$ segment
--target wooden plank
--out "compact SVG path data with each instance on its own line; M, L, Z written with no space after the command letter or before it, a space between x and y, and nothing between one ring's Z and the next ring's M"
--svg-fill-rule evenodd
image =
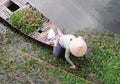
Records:
M2 13L0 13L0 17L5 20L7 19L7 16Z
M0 6L5 4L5 3L9 1L10 0L0 0Z
M10 17L11 12L12 13L6 6L2 5L1 7L0 5L0 11L1 17L5 20Z
M18 0L18 2L25 5L27 1L25 0Z
M3 8L6 12L9 16L12 12L5 6L3 6Z
M27 1L28 0L10 0L16 4L20 7L26 6L25 5Z
M19 6L19 7L23 7L25 4L22 3L18 0L10 0L13 2Z
M37 29L36 32L33 34L30 35L24 34L38 41L48 45L50 46L54 46L53 43L53 41L58 40L59 37L61 37L59 36L63 34L55 24L49 20L48 21L49 17L48 19L44 14L43 17L44 17L46 21L44 21L43 26L39 28L38 27L38 31ZM9 21L7 19L9 18L12 13L13 12L9 10L3 2L2 1L2 5L0 5L0 17L2 18L7 22ZM28 3L26 6L27 0L11 0L11 1L20 7L18 10L22 9L23 8L28 6ZM56 36L50 39L48 39L49 30L52 29L54 31L55 35ZM27 2L31 5L32 5L33 8L33 5L29 2ZM41 31L43 32L38 32L39 30ZM9 1L10 0L5 0L5 1ZM18 30L20 31L19 28ZM41 12L40 14L42 14Z
M8 17L4 14L2 13L0 13L0 17L6 21Z

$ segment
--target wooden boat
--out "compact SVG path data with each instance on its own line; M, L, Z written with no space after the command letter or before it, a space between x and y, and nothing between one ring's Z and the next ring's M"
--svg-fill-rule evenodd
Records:
M41 28L37 28L34 34L27 35L26 33L26 35L40 42L50 46L54 46L52 42L57 41L60 36L62 33L56 25L42 13L39 11L45 19L45 21L43 23ZM26 0L1 0L0 3L0 16L3 20L9 24L10 24L8 21L8 20L13 13L14 12L18 10L20 10L26 7L34 9L37 9L32 5L34 4L32 4ZM52 33L55 34L51 36L53 37L48 38L49 34L52 29L52 31L51 35ZM12 27L14 28L20 31L18 28ZM24 34L23 31L22 33Z

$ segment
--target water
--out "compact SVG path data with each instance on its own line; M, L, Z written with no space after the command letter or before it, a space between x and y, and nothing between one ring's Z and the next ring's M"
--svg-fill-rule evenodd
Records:
M120 24L120 9L119 11L120 5L120 0L30 0L37 8L38 9L51 19L60 29L65 29L67 33L73 33L79 29L89 28L92 29L96 28L100 29L104 29L105 28L115 33L119 33L120 35L120 28L119 30Z

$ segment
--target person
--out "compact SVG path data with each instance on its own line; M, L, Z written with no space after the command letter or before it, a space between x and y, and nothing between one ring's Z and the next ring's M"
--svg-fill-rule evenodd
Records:
M69 57L70 55L70 53L77 57L81 57L84 56L84 55L87 51L87 47L86 43L81 36L77 37L76 37L73 35L67 34L69 35L61 35L58 41L54 43L53 51L53 55L56 57L62 56L60 55L64 53L65 54L65 58L67 62L71 65L70 68L75 69L77 68L75 64L73 63Z

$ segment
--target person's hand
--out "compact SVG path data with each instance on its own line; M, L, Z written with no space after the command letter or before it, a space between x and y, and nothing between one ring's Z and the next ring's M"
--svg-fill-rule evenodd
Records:
M72 65L72 66L69 67L74 70L77 69L76 65Z

